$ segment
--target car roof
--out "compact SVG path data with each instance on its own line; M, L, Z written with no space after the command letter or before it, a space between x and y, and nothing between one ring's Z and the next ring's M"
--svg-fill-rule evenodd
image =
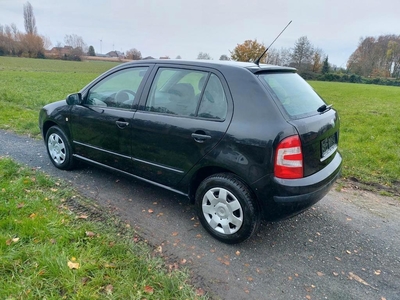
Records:
M257 65L253 62L226 61L216 60L193 60L171 59L148 59L144 60L133 61L125 64L137 65L138 64L165 64L190 66L211 67L218 69L225 67L242 68L247 69L253 73L256 73L266 71L284 71L295 72L296 70L295 68L285 67L267 64L261 64Z

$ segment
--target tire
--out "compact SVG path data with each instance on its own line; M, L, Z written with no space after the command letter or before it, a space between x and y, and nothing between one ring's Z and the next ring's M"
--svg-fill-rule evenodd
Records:
M251 237L257 230L260 224L260 215L256 201L249 189L245 184L233 175L226 173L221 173L209 177L202 181L196 192L195 202L199 219L204 228L215 238L220 241L229 244L234 244L242 242Z
M53 126L46 132L45 142L47 151L51 161L54 166L62 170L71 170L74 166L74 161L72 153L72 149L70 145L69 141L66 136L61 129L57 126Z

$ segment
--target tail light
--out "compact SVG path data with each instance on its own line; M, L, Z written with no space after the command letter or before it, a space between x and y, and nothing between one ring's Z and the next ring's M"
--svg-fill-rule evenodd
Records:
M275 177L286 179L295 179L303 177L303 157L300 139L298 135L294 135L284 139L279 144L276 151L274 170Z

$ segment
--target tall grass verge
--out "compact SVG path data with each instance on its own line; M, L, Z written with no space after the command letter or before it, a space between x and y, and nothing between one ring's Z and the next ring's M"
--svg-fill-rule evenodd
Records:
M39 172L25 168L4 157L0 158L0 299L192 299L201 298L189 284L187 274L179 270L168 273L161 260L152 256L152 249L146 243L139 241L131 229L77 194L62 183L54 180Z

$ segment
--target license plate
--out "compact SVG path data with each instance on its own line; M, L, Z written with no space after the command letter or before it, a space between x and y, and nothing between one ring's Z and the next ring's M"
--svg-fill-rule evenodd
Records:
M321 141L321 161L322 161L327 158L333 153L337 150L337 135L335 132L335 134Z

